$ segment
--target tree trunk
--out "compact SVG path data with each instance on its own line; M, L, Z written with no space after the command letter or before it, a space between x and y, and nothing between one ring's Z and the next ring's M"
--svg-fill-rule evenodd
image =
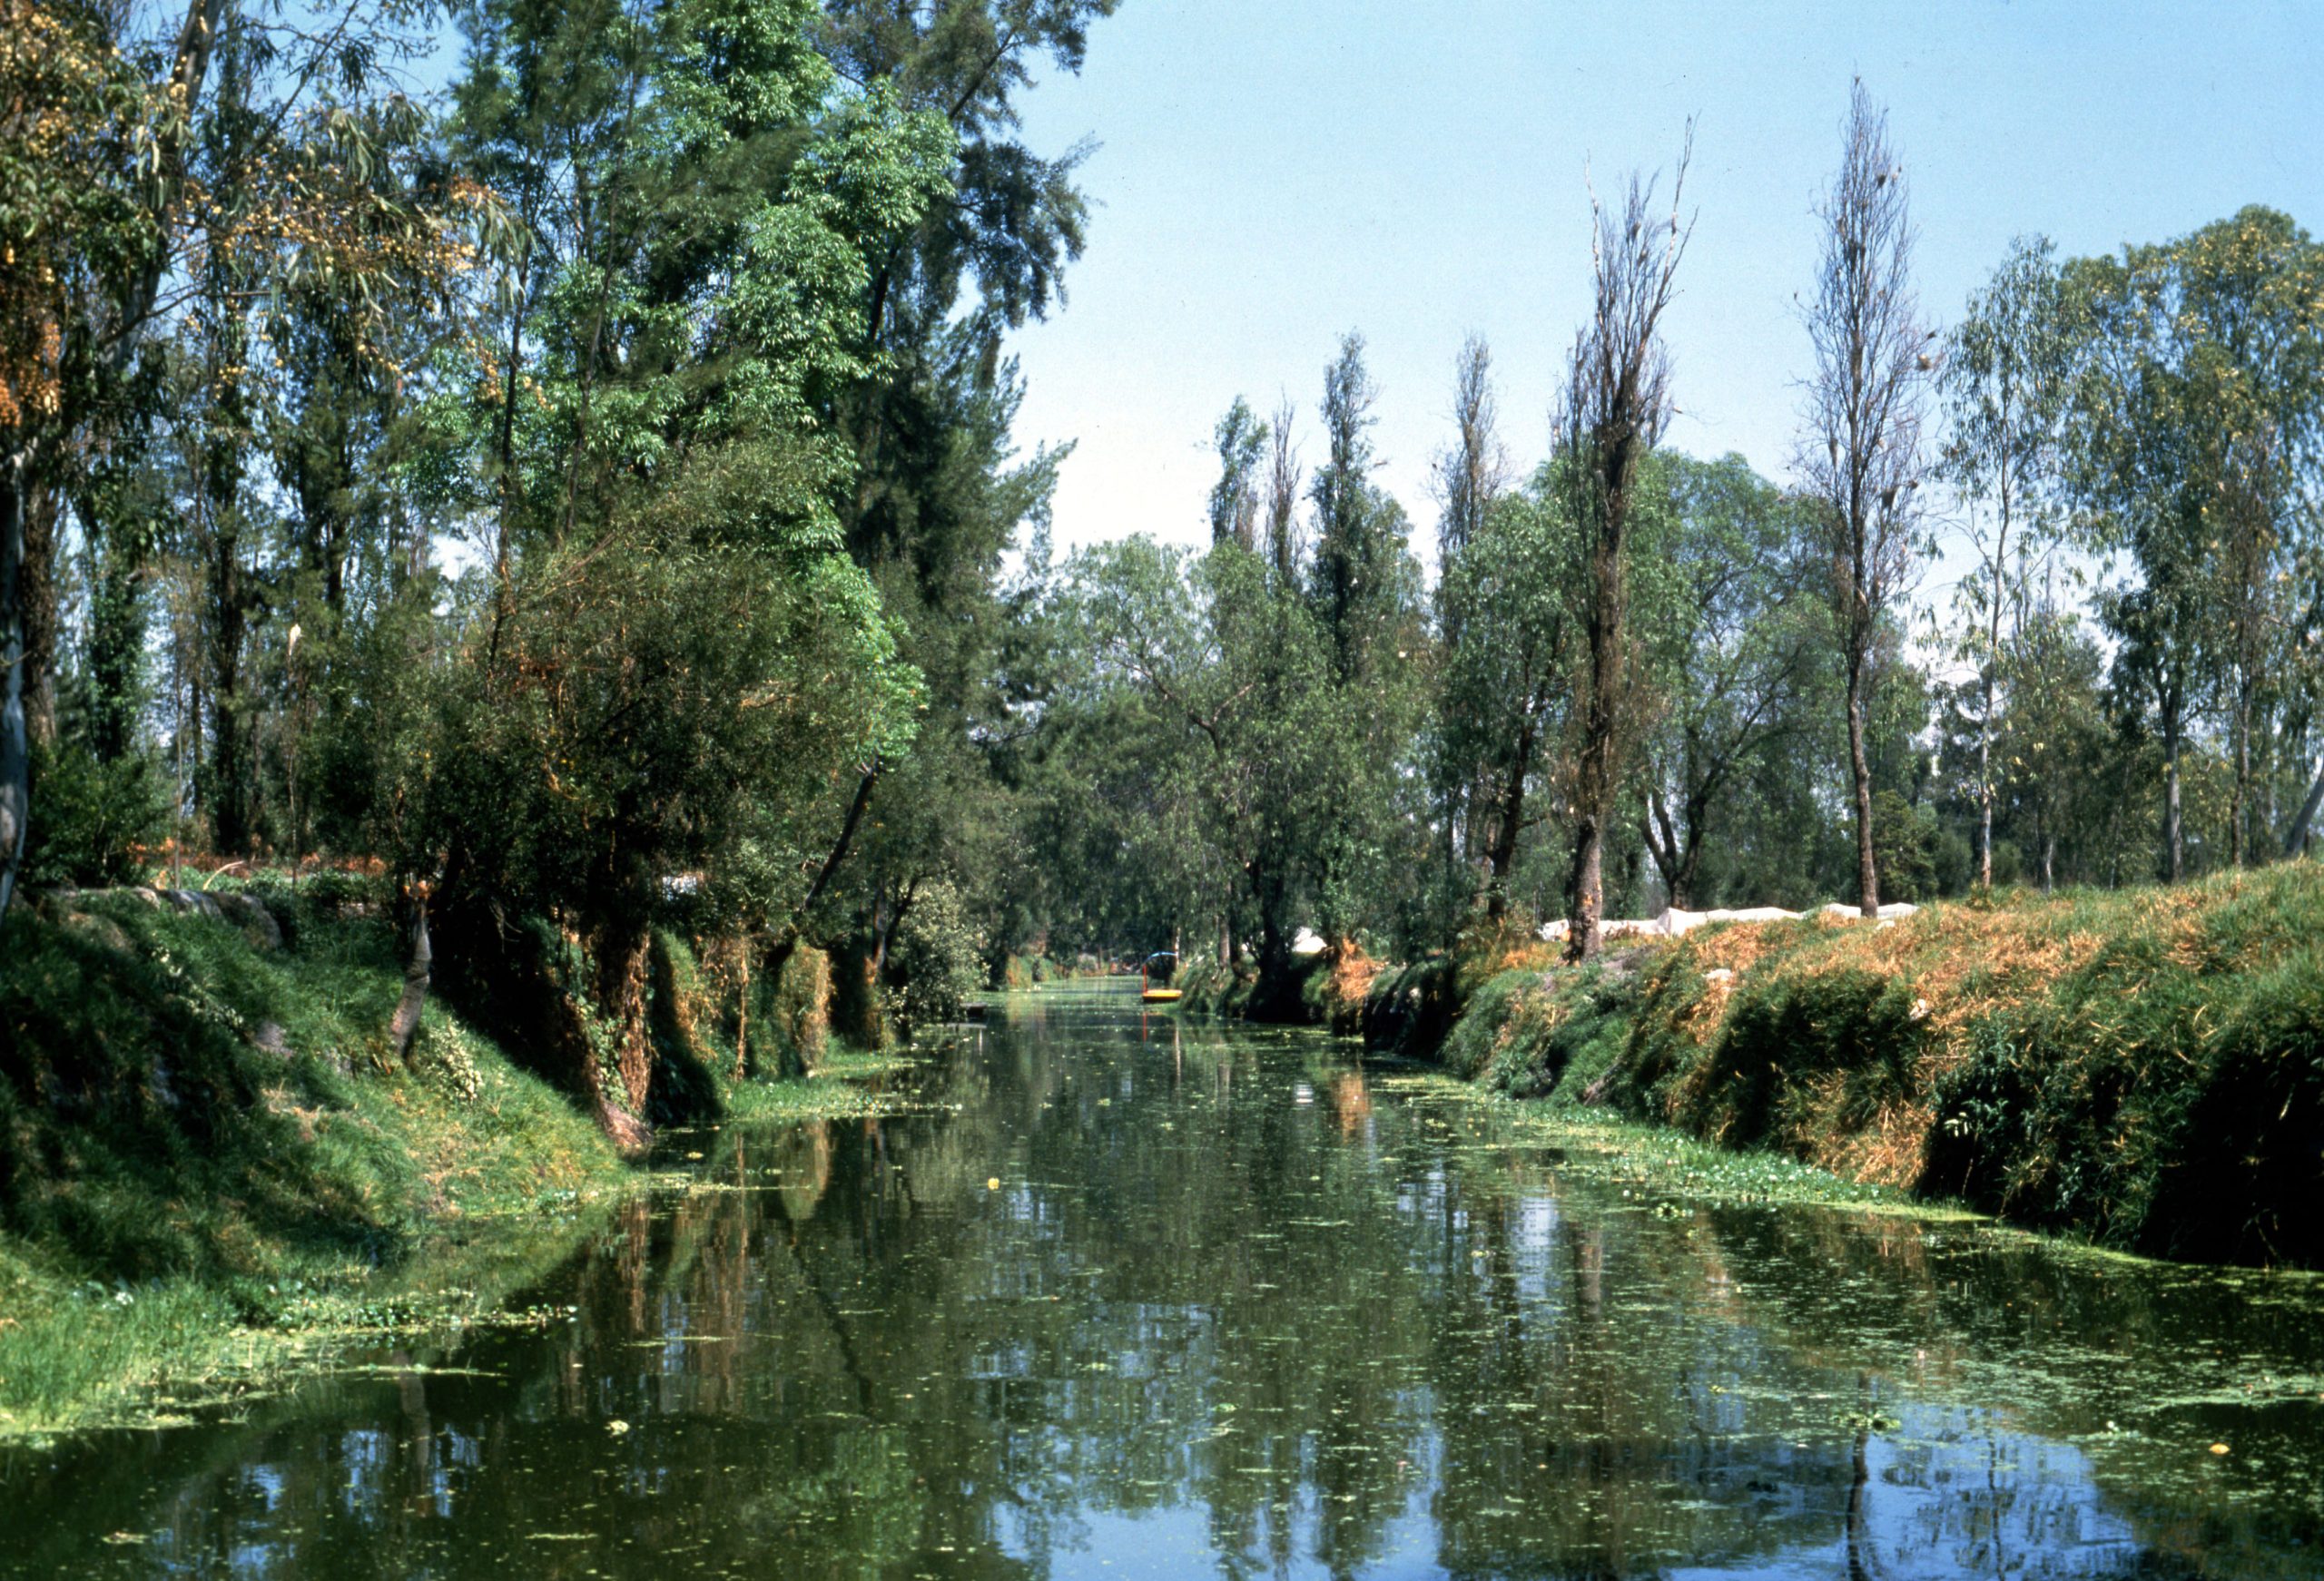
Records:
M2300 855L2312 822L2320 804L2324 804L2324 755L2320 755L2310 788L2284 840L2283 853L2287 860Z
M1879 906L1877 877L1875 852L1871 780L1866 751L1863 663L1859 658L1849 665L1846 702L1850 760L1856 810L1861 914L1867 918L1876 917Z
M398 1063L404 1063L420 1022L431 982L433 959L429 928L430 885L425 880L410 888L409 946L402 993L390 1021L389 1035L393 1056Z
M2163 855L2166 882L2176 884L2183 878L2184 860L2180 768L2181 726L2175 692L2164 703L2162 721L2166 762L2164 803L2162 812Z
M27 480L22 494L23 542L18 583L22 608L23 693L28 739L31 745L44 749L54 747L56 734L55 658L58 630L58 603L54 570L61 500L55 488Z
M1999 525L1991 560L1992 580L1987 606L1987 642L1983 668L1983 707L1979 735L1979 782L1978 887L1989 894L1992 887L1992 825L1995 798L1991 765L1996 705L1999 655L1999 631L2004 601L2008 545L2011 526L2012 485L2009 452L2005 445L2002 452L1999 482ZM2008 423L2010 386L2004 386L2004 422Z
M1284 915L1288 898L1286 884L1266 869L1255 865L1252 871L1253 889L1261 919L1256 982L1246 1012L1253 1019L1267 1020L1290 1017L1298 1002L1292 984L1290 938L1286 937Z
M885 964L892 939L914 900L916 892L912 885L900 888L896 899L885 908L884 914L876 903L874 911L875 946L871 958L875 987L884 973Z
M736 1081L747 1079L754 1075L749 1040L750 1030L751 954L749 940L746 936L737 941L734 948L734 970L737 995L734 1037L735 1058L733 1075Z
M1500 798L1500 813L1490 850L1486 916L1497 921L1507 916L1509 882L1522 820L1531 758L1535 747L1535 726L1530 712L1521 728L1512 766Z
M2230 825L2230 861L2232 866L2241 869L2247 863L2247 827L2250 800L2250 748L2251 686L2248 674L2239 686L2233 746L2235 759Z
M1609 517L1593 557L1594 592L1586 622L1590 658L1583 736L1574 782L1577 820L1570 883L1565 960L1578 964L1598 956L1602 941L1604 834L1614 800L1616 712L1621 686L1622 632L1621 525L1613 502L1603 506Z
M807 918L848 853L863 814L872 798L881 771L876 766L863 771L835 843L790 920L769 953L766 968L771 977L778 978L795 949Z
M229 484L226 496L213 495L212 525L215 536L212 565L210 700L212 708L210 803L215 848L222 857L245 856L250 830L241 724L244 701L241 694L240 663L245 624L239 560L239 533L231 524L236 508Z
M29 823L29 741L24 695L25 673L24 479L29 457L21 447L0 457L0 662L5 664L5 688L0 690L0 924L5 924L25 847Z
M1700 864L1705 843L1709 819L1709 797L1699 791L1689 802L1672 905L1686 909L1693 908L1698 899Z
M1995 798L1991 768L1992 743L1996 692L1992 655L1989 650L1984 684L1984 711L1979 738L1979 824L1977 846L1978 888L1990 893L1993 882L1993 820Z
M1603 908L1603 841L1614 808L1618 774L1616 737L1625 708L1626 538L1630 451L1628 439L1591 448L1590 460L1604 492L1597 506L1602 514L1590 551L1591 598L1584 619L1589 659L1582 741L1575 781L1577 820L1565 959L1577 964L1598 955L1602 942L1600 928Z
M1659 788L1649 788L1645 842L1663 877L1671 908L1685 910L1692 908L1701 851L1702 809L1690 801L1686 835L1681 839Z
M1565 959L1578 964L1597 956L1602 944L1600 928L1602 905L1603 826L1594 811L1583 810L1577 822L1576 845L1571 878Z

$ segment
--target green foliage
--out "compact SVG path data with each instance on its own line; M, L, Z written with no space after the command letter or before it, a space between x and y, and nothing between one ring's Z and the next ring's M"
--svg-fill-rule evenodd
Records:
M788 1073L812 1072L823 1063L830 1035L832 977L830 957L820 949L803 945L793 952L757 1018L772 1036L777 1057L770 1067Z
M1507 970L1492 977L1471 997L1443 1046L1443 1061L1450 1071L1519 1098L1551 1095L1570 1103L1609 1065L1626 1040L1637 991L1628 967L1594 962L1584 967Z
M967 999L982 989L987 977L984 962L986 945L960 892L948 881L935 880L917 893L896 934L891 962L896 986L892 995L893 1018L907 1030L961 1020Z
M60 737L53 745L34 751L32 781L39 812L29 831L23 879L29 886L72 885L99 887L133 880L151 871L150 848L158 847L172 828L165 782L160 765L140 752L103 761L74 737Z
M2266 770L2280 710L2314 695L2313 601L2301 588L2323 550L2307 499L2324 432L2324 251L2288 215L2256 206L2177 240L2067 265L2067 285L2086 316L2067 473L2090 542L2131 562L2136 580L2104 592L2098 614L2116 640L2114 687L2129 716L2160 736L2171 774L2196 715L2215 705L2226 724L2235 782L2226 840L2237 860L2251 851L2258 776ZM2184 842L2165 803L2162 869L2175 879L2185 866Z
M1893 790L1876 791L1874 800L1874 851L1882 901L1917 903L1933 899L1940 891L1939 872L1940 848L1944 836L1930 808L1910 804Z

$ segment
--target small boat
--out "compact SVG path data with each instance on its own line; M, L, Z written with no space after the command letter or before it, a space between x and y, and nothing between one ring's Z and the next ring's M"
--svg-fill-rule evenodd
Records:
M1167 986L1176 968L1177 957L1175 952L1157 952L1141 964L1141 1002L1150 1004L1162 1004L1178 1001L1182 997L1182 990ZM1156 981L1154 969L1157 962L1167 960L1173 964L1162 972L1159 984Z

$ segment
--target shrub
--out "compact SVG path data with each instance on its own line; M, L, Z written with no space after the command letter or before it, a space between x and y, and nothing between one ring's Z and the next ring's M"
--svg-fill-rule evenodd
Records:
M773 987L760 1024L767 1028L776 1046L775 1067L791 1075L812 1070L824 1057L832 1022L833 979L830 955L803 942L796 947Z
M984 942L955 886L940 879L924 886L896 931L888 961L896 983L890 995L892 1013L908 1036L913 1027L960 1020L967 999L983 987Z
M32 768L34 815L27 832L23 872L27 887L58 886L106 887L134 881L144 874L142 849L158 844L165 838L171 823L167 790L156 764L143 754L129 754L104 763L76 741L60 740L51 746L35 748Z

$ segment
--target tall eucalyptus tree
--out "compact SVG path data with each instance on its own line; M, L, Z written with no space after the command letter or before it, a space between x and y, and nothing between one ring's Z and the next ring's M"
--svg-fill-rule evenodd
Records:
M1944 401L1948 432L1941 464L1966 507L1964 533L1976 561L1976 574L1960 583L1959 602L1970 628L1963 651L1978 671L1976 881L1989 889L1993 881L1993 825L1997 790L1994 751L2006 660L2004 647L2027 618L2028 580L2058 528L2061 432L2078 339L2067 290L2047 239L2015 241L1985 285L1972 294L1965 317L1946 336L1937 381Z

